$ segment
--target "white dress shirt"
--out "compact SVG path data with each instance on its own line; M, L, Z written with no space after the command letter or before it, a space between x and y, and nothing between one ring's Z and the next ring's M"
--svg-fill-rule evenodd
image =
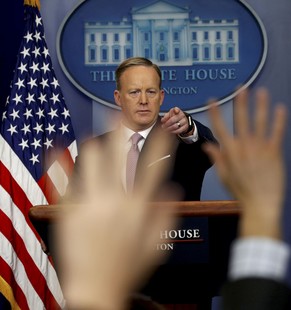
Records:
M126 189L126 157L129 150L131 146L131 142L130 140L131 136L135 133L134 131L128 128L123 125L121 125L122 135L123 139L124 151L124 155L122 169L122 173L121 175L122 179L122 183L124 187L125 191ZM137 146L140 152L145 142L145 140L150 132L154 125L153 124L150 128L146 128L148 129L142 131L138 131L138 133L144 138L140 140L139 141L137 145Z
M125 189L126 189L126 155L131 147L131 143L130 139L131 137L135 132L122 124L121 123L122 136L123 141L122 142L124 146L124 153L125 155L123 160L122 171L122 183ZM180 139L185 143L190 144L196 142L198 139L198 132L194 121L194 130L193 135L185 137L181 137L179 134ZM154 126L155 124L152 125L152 126L142 131L138 131L138 132L143 138L137 144L139 150L140 152L142 148L148 135Z

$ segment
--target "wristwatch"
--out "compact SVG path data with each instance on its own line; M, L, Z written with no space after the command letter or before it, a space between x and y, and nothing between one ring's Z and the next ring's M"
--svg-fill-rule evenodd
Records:
M187 119L188 123L188 129L185 133L184 131L182 134L179 135L183 136L187 134L193 130L194 126L194 122L190 114L189 114L185 112L183 112L185 115Z

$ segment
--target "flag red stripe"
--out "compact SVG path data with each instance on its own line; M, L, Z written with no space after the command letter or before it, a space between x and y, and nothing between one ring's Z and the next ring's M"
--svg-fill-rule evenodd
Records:
M27 274L30 280L38 294L42 300L48 302L44 304L47 304L56 307L57 302L51 292L47 286L46 280L39 270L35 264L33 260L27 251L23 240L15 230L9 218L1 211L1 224L0 228L3 233L6 237L11 243L15 250L19 258L25 266ZM40 240L39 236L29 219L28 214L29 207L31 205L22 189L14 180L4 165L0 161L0 170L2 185L5 190L14 198L14 202L19 208L22 212L26 219L26 223L31 227L35 234L38 240ZM21 208L22 205L25 208Z
M53 204L57 203L59 198L59 194L57 190L51 180L47 173L46 173L39 179L38 184L45 196L48 203L49 204Z
M47 306L56 307L56 301L54 297L47 286L46 280L35 264L33 260L27 251L25 244L23 240L14 228L9 218L0 209L1 225L1 231L12 244L15 252L24 265L28 277L30 281L40 298L44 301ZM54 309L56 308L49 308Z
M61 157L60 156L60 161L62 165L62 167L68 176L68 178L71 174L73 170L74 166L74 162L72 158L71 154L68 149L69 148L66 148L63 153Z
M9 265L3 260L1 256L0 257L0 265L1 275L4 280L9 284L12 289L14 296L14 298L21 310L22 309L29 309L28 306L26 298L22 290L18 285L15 279L11 269ZM9 300L9 302L14 302L10 300ZM11 304L12 308L13 310L13 304L12 306Z
M26 220L27 224L34 232L34 233L39 241L40 239L39 235L37 232L35 228L29 219L28 213L30 208L31 208L31 204L26 195L22 189L14 179L11 175L8 169L4 166L2 162L0 160L0 174L1 176L0 181L2 186L10 195L13 199L14 203L16 204L23 214Z
M51 179L47 173L46 173L39 179L38 184L43 192L48 202L48 204L54 204L58 203L60 197L59 193ZM74 162L70 153L68 149L66 148L62 154L58 159L60 163L68 178L69 178L73 170L74 164Z
M23 191L21 187L19 187L17 182L15 182L8 169L4 166L2 162L0 160L0 174L4 178L0 179L0 183L4 189L8 192L13 199L14 203L16 204L23 214L26 220L27 225L29 226L34 233L36 237L41 242L41 238L38 233L35 227L31 222L28 215L29 210L32 206L28 199L26 195ZM48 256L49 261L53 265L52 257ZM25 206L24 205L26 206L23 211L20 206ZM14 195L12 197L12 193L13 191Z

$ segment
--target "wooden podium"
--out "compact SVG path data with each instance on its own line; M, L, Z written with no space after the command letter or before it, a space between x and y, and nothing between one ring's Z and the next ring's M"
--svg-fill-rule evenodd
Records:
M177 306L167 309L204 309L202 310L211 309L205 306L205 301L210 300L214 296L218 296L222 284L226 278L230 245L236 235L237 226L237 222L240 212L240 208L238 202L234 200L212 200L210 201L190 201L168 202L156 202L151 204L164 204L173 207L175 214L179 217L191 227L191 222L194 221L194 226L199 225L200 221L207 224L207 241L197 244L189 242L183 249L183 258L180 260L180 249L176 250L176 253L171 256L178 257L178 262L170 259L166 263L159 267L147 284L141 291L160 303L170 305L187 304L190 308ZM32 207L29 212L29 217L45 242L49 243L49 229L59 217L60 212L59 205L41 205ZM195 262L195 252L199 256L205 249L207 245L208 259L202 258L202 261ZM187 255L188 247L192 250L192 255Z
M206 200L204 201L189 201L157 202L152 204L163 204L171 206L174 206L175 211L177 214L177 216L189 216L198 217L202 216L213 217L238 216L240 213L240 209L237 201L233 200ZM51 222L55 221L58 217L59 213L59 205L39 205L32 207L29 211L29 215L30 219L34 222Z

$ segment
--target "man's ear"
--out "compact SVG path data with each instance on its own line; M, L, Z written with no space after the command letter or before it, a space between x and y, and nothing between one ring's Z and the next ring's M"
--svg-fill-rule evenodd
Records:
M120 95L119 91L117 90L114 91L114 95L115 103L119 106L121 106Z
M160 91L160 97L161 95L160 102L160 107L162 105L164 100L165 94L164 90L162 88Z

